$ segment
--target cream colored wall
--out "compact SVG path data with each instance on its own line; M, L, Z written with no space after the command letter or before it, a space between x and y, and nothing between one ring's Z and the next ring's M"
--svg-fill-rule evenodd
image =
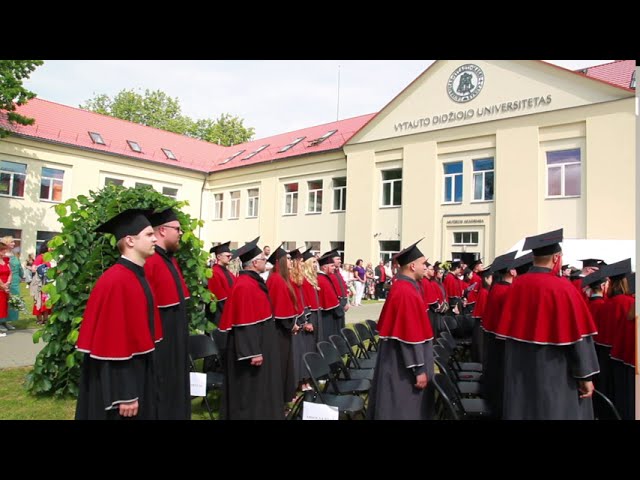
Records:
M27 164L27 175L24 199L0 197L0 210L2 214L0 221L0 227L20 229L25 253L35 250L37 231L47 231L58 232L62 229L52 208L57 202L40 201L39 196L40 190L41 168L46 167L64 170L63 201L81 194L87 195L90 190L97 190L103 186L104 172L109 172L112 176L125 179L129 182L140 181L158 186L162 185L179 187L178 200L187 200L190 205L183 210L196 218L200 215L200 195L204 177L201 173L175 169L170 167L92 152L15 137L10 137L0 141L0 159Z
M309 241L320 241L322 251L329 250L331 241L344 241L345 212L333 212L333 178L347 177L344 155L340 151L301 159L294 159L283 162L256 165L215 173L210 176L205 194L205 226L201 236L207 246L215 242L230 240L243 243L260 235L259 246L269 245L273 248L284 241L295 242L297 246L302 246ZM308 181L323 180L323 205L321 214L307 213L308 205ZM298 213L294 215L284 215L284 184L299 183L298 198ZM259 215L257 219L246 219L247 201L247 189L259 186L260 195ZM240 218L236 220L228 220L229 198L229 191L241 190ZM220 220L213 220L214 193L224 193L224 218ZM349 208L349 198L347 198L347 208ZM347 193L351 189L347 186Z

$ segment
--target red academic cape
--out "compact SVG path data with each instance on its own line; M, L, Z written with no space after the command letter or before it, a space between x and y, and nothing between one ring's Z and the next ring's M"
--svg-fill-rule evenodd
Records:
M486 307L488 296L490 291L482 286L479 291L474 309L472 313L472 317L483 318Z
M171 273L161 254L157 253L147 259L144 266L145 276L153 291L155 300L159 308L163 308L178 305L180 301L174 278ZM191 297L185 282L180 268L175 257L171 256L171 260L178 274L183 292L185 300Z
M585 302L588 303L589 299L583 287L583 278L585 277L579 277L570 281L578 291Z
M155 338L151 337L149 323L149 310L144 288L134 272L120 263L117 263L104 272L95 285L89 297L78 336L77 349L99 360L124 360L154 351L156 342L162 340L163 333L159 312L153 299L154 326ZM132 268L139 267L141 274L144 270L135 264Z
M471 279L468 283L467 287L475 284L472 290L469 291L467 295L467 302L468 304L476 302L478 299L479 292L482 287L482 279L477 273L473 272Z
M329 275L331 281L334 286L339 298L340 297L345 298L349 296L349 290L343 277L340 270L336 270L333 274Z
M319 300L319 306L320 310L332 310L340 305L336 288L329 276L320 271L318 274L318 285L320 289L318 292Z
M217 264L212 267L212 276L208 281L208 288L216 297L217 301L225 301L229 296L233 287L233 284L237 278L227 269ZM231 285L227 274L231 277Z
M589 297L588 307L591 313L595 323L598 333L594 337L594 342L597 344L602 344L601 342L603 338L606 338L605 326L606 322L602 322L600 315L600 311L606 302L605 298L600 296L596 297ZM605 346L609 346L612 344L610 342Z
M612 343L610 356L612 360L620 361L629 366L635 368L636 364L635 352L636 328L636 323L635 318L629 321L628 314L633 308L635 301L634 297L630 295L619 294L609 298L607 302L609 306L606 313L609 321L612 327L611 336Z
M491 333L496 334L496 329L505 306L506 300L511 290L512 285L507 282L497 282L491 285L491 288L488 293L481 321L481 325L484 330Z
M423 277L421 281L423 296L424 301L427 308L435 303L438 303L438 295L440 292L439 288L430 280L425 277Z
M302 287L305 302L305 306L306 306L312 311L318 311L319 307L317 295L319 291L315 289L315 288L305 277Z
M549 271L537 271L534 266L526 275L516 278L512 286L495 332L498 335L517 340L536 344L567 345L581 341L583 337L597 334L595 324L586 303L574 286Z
M456 297L460 298L462 295L462 282L458 279L456 275L452 273L448 273L444 278L443 283L447 296L448 303L451 303L450 300L451 297Z
M392 339L411 344L423 343L433 339L433 333L430 321L426 312L424 301L418 284L403 276L397 275L386 300L379 318L378 325L379 337Z
M292 293L295 297L295 290L291 292L286 282L278 272L274 269L269 276L266 283L273 308L273 314L275 318L282 319L286 319L298 316L301 312L299 312L298 300L296 296L295 303L290 293Z
M223 312L219 327L220 331L228 331L235 327L239 327L257 324L272 319L273 313L269 298L268 289L258 274L251 275L252 272L241 272L227 301Z

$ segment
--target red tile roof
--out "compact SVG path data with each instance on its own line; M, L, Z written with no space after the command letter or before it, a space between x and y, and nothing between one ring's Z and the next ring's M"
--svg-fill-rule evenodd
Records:
M7 127L5 114L0 114L0 123L17 134L72 146L174 166L180 168L209 172L312 153L341 149L346 142L373 115L366 115L282 134L229 147L219 145L77 108L36 98L17 108L17 113L37 119L33 126L14 125ZM307 137L294 147L283 153L277 152L298 137ZM312 145L311 141L334 129L336 133L317 145ZM106 145L94 144L88 132L99 132ZM270 144L266 149L248 160L240 160L264 144ZM246 150L243 154L224 165L218 164L240 150ZM143 150L138 154L129 147L127 140L137 142ZM169 149L176 156L177 160L168 159L162 149Z
M586 69L579 70L579 72L584 72L586 70L585 74L589 77L601 80L625 88L631 88L631 79L636 67L636 60L616 60L616 61L604 64L593 66Z

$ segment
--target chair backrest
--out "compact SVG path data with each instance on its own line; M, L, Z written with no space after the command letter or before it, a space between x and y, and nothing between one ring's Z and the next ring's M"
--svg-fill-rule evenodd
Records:
M436 340L436 341L434 345L435 347L437 345L442 347L443 349L449 353L449 355L453 353L447 340L441 336Z
M226 346L228 334L227 332L223 332L217 328L210 332L210 337L214 340L219 350L221 355L224 355L226 351Z
M366 352L366 349L360 338L358 336L356 332L350 328L346 327L341 329L342 336L350 347L356 347L357 349L356 355L360 355L366 358L370 358L369 357Z
M213 356L219 356L220 352L216 344L210 336L202 334L197 335L191 335L188 339L188 352L192 359L195 360Z
M460 420L460 417L458 409L454 403L453 397L447 385L446 376L442 373L438 373L434 375L433 381L439 397L436 401L436 407L440 412L442 416L441 419Z
M365 321L371 332L374 336L378 334L377 323L377 322L371 319L370 319L365 320Z
M346 378L350 378L342 358L337 349L333 344L327 341L322 341L317 343L317 350L328 363L332 373L336 378L340 376L343 371Z
M455 339L451 333L449 332L443 332L442 337L443 339L447 341L449 350L453 350L457 347L457 343Z
M596 420L621 420L621 416L612 402L607 396L595 388L592 399L593 401L594 416Z
M433 350L434 354L438 356L443 363L447 364L449 360L450 355L448 351L441 345L437 344L433 346Z
M329 335L329 341L334 345L338 352L341 357L348 356L347 367L349 367L353 364L354 368L360 368L360 365L351 348L343 337L338 335Z
M375 348L376 344L375 337L371 333L368 327L363 323L354 323L354 327L359 337L362 341L369 340L369 349Z
M320 380L324 380L329 381L331 371L328 363L318 352L308 352L303 355L303 362L311 378L315 390L322 399L321 393L323 389L320 383Z

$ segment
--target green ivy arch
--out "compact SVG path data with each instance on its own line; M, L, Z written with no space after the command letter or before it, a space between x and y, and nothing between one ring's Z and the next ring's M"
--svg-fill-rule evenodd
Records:
M53 313L45 327L34 333L33 342L44 341L46 344L37 356L34 368L27 376L27 389L34 394L61 396L77 396L80 365L83 355L75 349L84 310L90 293L95 283L102 273L116 262L119 256L114 236L95 233L94 228L127 208L160 209L174 207L184 233L176 257L183 270L184 278L191 295L187 305L192 330L209 331L215 327L205 316L205 308L215 311L215 298L206 287L205 280L212 275L207 266L208 253L203 250L203 242L194 233L195 229L203 226L203 221L185 214L180 209L189 202L178 202L159 193L149 186L129 188L113 185L109 185L97 192L90 191L88 196L81 195L54 206L63 230L48 243L53 250L44 256L46 260L56 259L58 263L48 271L48 277L56 282L46 284L43 290L51 295L48 304L53 308Z

